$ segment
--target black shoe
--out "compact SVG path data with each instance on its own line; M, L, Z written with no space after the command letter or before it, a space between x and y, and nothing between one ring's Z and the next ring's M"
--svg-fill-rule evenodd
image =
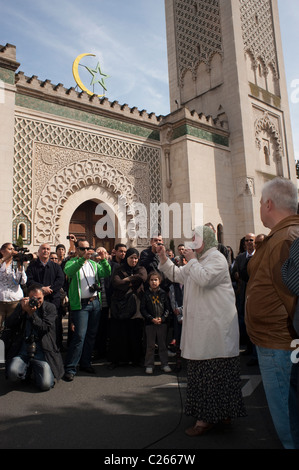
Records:
M140 362L132 362L131 365L133 367L144 367L144 364Z
M74 374L69 372L65 372L64 377L63 375L63 380L69 382L73 381L75 376Z
M254 358L252 358L245 364L248 366L253 366L258 365L258 360Z
M108 366L108 369L112 370L118 367L119 365L119 363L112 363L114 362L110 363Z
M95 374L95 372L96 372L94 367L90 366L84 367L80 366L80 371L83 371L91 374Z

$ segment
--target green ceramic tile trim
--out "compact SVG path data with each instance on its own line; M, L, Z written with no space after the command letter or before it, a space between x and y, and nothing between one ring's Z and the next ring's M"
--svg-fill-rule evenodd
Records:
M229 147L229 138L221 135L191 126L187 124L185 124L175 129L173 133L172 140L174 140L185 135L189 135L195 137L224 146Z
M6 83L14 85L15 83L15 75L14 71L10 71L6 69L0 68L0 80L1 80Z
M26 96L21 94L16 94L16 105L22 107L28 108L62 117L79 121L124 132L157 141L160 141L160 131L153 131L147 128L127 123L113 119L82 111L53 103L35 98Z

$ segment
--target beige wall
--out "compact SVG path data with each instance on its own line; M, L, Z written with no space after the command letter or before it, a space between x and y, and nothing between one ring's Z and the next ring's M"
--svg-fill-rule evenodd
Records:
M218 146L190 136L183 136L172 143L170 152L171 158L171 170L172 184L169 190L169 203L177 202L182 205L183 203L190 202L193 208L199 203L203 204L203 223L212 222L215 227L219 224L224 225L224 243L233 246L239 243L234 229L236 225L235 211L231 209L234 207L234 187L231 168L231 154L229 149L222 146ZM183 240L183 236L181 239L174 241L176 245Z

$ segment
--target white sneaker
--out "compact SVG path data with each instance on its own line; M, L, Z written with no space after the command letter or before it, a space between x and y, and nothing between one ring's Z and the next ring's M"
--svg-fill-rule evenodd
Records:
M146 371L145 369L146 374L153 374L153 368L151 367L146 367Z
M164 366L161 368L163 372L164 371L166 373L168 373L172 371L170 367L167 365L165 366Z

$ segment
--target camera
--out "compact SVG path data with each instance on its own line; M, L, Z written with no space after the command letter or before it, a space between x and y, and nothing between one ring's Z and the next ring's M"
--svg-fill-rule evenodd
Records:
M38 299L36 297L32 297L28 300L30 301L28 302L30 307L33 308L38 307Z
M97 285L99 284L94 283L93 285L89 286L89 291L92 292L90 293L101 292L101 286Z
M17 251L17 254L13 255L13 260L14 260L21 263L22 264L25 262L34 260L33 259L33 255L28 252L30 251L26 248L22 248L15 245L12 246L14 246L14 250Z
M31 359L34 358L36 351L36 347L35 336L32 334L26 338L25 341L27 345L27 349L26 350L27 354Z

